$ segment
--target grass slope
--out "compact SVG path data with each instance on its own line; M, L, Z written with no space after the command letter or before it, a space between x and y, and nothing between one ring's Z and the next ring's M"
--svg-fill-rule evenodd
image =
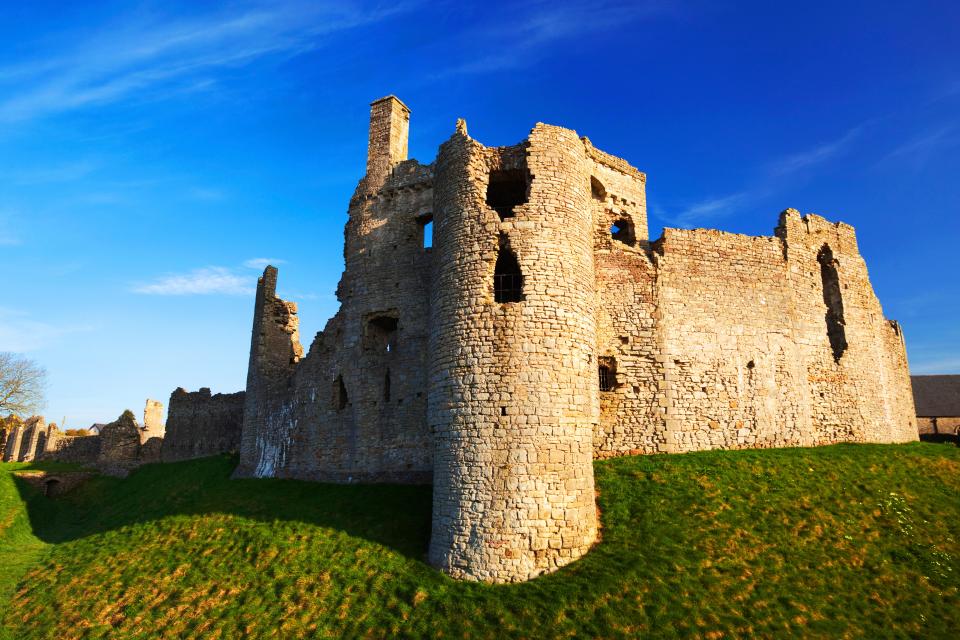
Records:
M0 602L2 626L11 638L149 638L438 637L442 638L653 637L956 637L960 626L960 448L918 443L898 446L842 445L812 449L717 452L625 458L596 463L604 541L582 560L558 572L524 584L497 586L453 582L423 563L430 526L430 489L423 487L325 485L283 480L228 480L234 461L224 457L143 468L126 480L98 478L62 498L47 500L18 485L27 502L11 494L10 465L0 465L0 515L3 573L0 589L11 580L7 562L14 558L17 587Z

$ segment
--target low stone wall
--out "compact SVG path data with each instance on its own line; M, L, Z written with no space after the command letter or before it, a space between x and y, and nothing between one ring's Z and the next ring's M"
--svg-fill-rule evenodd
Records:
M211 395L210 388L202 388L195 393L178 388L171 394L161 456L163 462L171 462L239 451L245 392Z
M65 462L81 464L95 464L100 453L101 439L99 435L77 436L67 436L60 434L50 438L43 456L43 460L55 460Z

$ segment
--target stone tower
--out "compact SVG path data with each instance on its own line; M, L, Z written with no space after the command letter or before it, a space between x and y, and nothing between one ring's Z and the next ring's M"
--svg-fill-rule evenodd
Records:
M435 217L428 422L434 434L434 506L430 561L454 577L499 582L522 580L556 569L586 553L596 538L592 437L600 416L595 361L596 336L591 187L584 143L572 131L538 123L527 141L513 147L488 148L469 138L461 120L457 133L440 148L434 184Z

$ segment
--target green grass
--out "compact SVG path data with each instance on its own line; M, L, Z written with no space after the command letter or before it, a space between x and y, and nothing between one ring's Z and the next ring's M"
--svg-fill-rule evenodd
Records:
M11 465L0 465L1 621L9 638L155 638L438 637L442 638L789 637L958 637L960 628L960 448L918 443L906 445L842 445L812 449L718 452L625 458L596 463L603 540L588 556L561 571L524 584L496 586L454 582L423 562L429 535L430 489L425 487L325 485L281 480L228 480L235 461L225 457L142 468L125 480L99 478L60 498L47 500L10 476Z

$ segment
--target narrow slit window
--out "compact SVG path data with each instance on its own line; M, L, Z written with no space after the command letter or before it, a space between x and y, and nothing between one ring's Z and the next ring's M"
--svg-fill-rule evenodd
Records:
M343 379L342 375L338 375L334 382L334 407L339 411L345 409L348 403L347 391Z
M501 220L515 216L515 207L527 203L530 178L528 170L522 169L516 170L500 170L491 172L487 188L486 199L487 205L496 210Z
M837 262L829 245L824 245L817 256L820 264L823 293L823 299L826 306L825 318L828 336L835 361L839 362L848 345L845 336L845 324L843 304Z
M432 248L433 244L433 221L432 214L427 213L418 217L417 220L419 227L422 248L425 249Z
M519 302L523 300L523 287L524 279L516 256L509 247L502 246L497 258L494 275L494 296L496 302L501 303Z
M605 392L614 391L617 385L616 380L616 365L615 360L611 357L600 357L598 360L598 374L599 390Z

